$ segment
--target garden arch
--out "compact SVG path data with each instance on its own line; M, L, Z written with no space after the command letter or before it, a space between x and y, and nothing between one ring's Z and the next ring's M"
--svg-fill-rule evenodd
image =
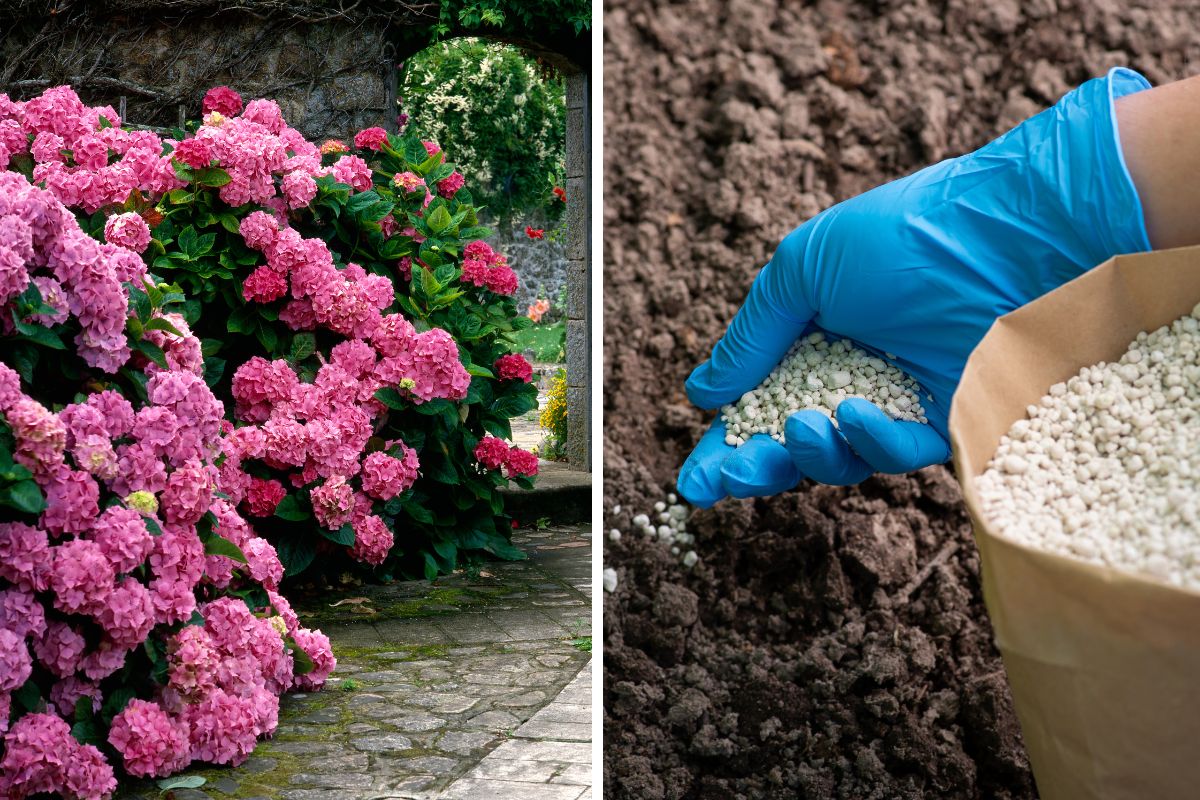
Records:
M0 0L0 90L17 99L32 96L51 86L70 82L87 102L122 108L134 124L166 127L177 124L182 108L196 109L205 91L213 85L232 84L245 95L275 98L292 125L310 138L345 137L373 124L395 129L395 64L426 46L441 9L438 2L383 0L369 4L334 0L242 0L234 7L216 0L102 0L93 3L68 0ZM567 359L568 383L568 457L571 468L591 470L590 386L592 377L590 323L590 31L575 35L563 25L538 31L516 26L499 31L453 28L447 36L483 36L521 47L557 68L566 78L567 129L568 259Z

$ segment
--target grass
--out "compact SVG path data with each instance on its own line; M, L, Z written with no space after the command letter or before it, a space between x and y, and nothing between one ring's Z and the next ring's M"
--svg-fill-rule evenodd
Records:
M565 360L565 338L566 332L564 320L544 325L536 324L514 334L515 343L514 348L515 352L533 351L535 360L541 362L559 363Z
M592 636L577 637L571 641L571 645L576 649L582 652L591 652L592 648Z

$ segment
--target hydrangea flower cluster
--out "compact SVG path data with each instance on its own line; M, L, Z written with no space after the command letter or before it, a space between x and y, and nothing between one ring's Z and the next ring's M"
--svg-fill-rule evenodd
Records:
M82 231L70 211L50 193L32 185L24 176L13 172L0 172L0 305L22 294L34 281L45 303L57 309L52 322L60 322L73 315L82 328L75 338L76 349L89 365L112 374L127 360L130 354L126 339L127 296L122 281L142 282L147 272L140 256L123 246L98 243Z
M0 93L0 169L7 169L13 156L28 153L34 160L33 180L43 185L65 205L82 207L89 215L106 206L124 203L135 189L154 198L183 185L174 172L170 156L163 154L164 140L150 131L126 131L120 127L120 119L111 107L92 108L85 105L69 85L47 89L41 96L22 102L15 102Z
M438 373L445 361L425 358L446 356L439 348L420 347L419 337L444 332L430 331L420 335L398 316L389 316L379 329L388 333L373 340L384 352L361 340L347 340L334 346L312 383L301 382L294 369L283 359L271 361L255 356L236 370L232 384L236 417L245 423L228 433L219 480L220 489L253 516L270 516L286 492L281 481L253 477L245 471L246 462L254 459L277 471L294 488L307 488L318 524L333 531L349 523L357 534L353 557L371 564L381 564L392 544L392 533L372 508L373 500L386 501L408 490L418 477L419 463L416 451L399 441L387 442L382 450L367 452L375 421L386 409L373 395L381 387L391 385L413 394L416 399L461 395L466 390L461 381L448 381Z
M500 438L485 434L474 450L475 459L487 470L503 469L505 474L511 477L519 476L532 477L538 473L538 457L533 453L522 449L514 445L510 446Z
M462 266L462 282L485 288L496 294L508 296L514 294L519 286L516 275L508 265L505 256L494 251L486 242L480 240L469 243L465 248Z

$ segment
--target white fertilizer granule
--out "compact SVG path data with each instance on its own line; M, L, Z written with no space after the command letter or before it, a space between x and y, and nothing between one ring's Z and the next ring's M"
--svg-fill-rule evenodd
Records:
M671 493L662 501L657 501L653 507L653 515L645 513L634 515L630 521L632 529L630 533L640 533L670 550L687 569L694 567L699 560L698 554L689 548L694 544L695 537L687 531L687 523L690 512L686 506L679 503L676 495ZM611 528L608 535L610 542L620 542L624 534L619 528ZM621 506L613 506L612 512L614 516L620 513Z
M1146 574L1185 588L1200 589L1200 307L1190 314L1151 333L1140 333L1119 362L1086 367L1064 383L1055 384L1037 406L1029 406L1027 418L1014 422L978 483L984 513L1005 537L1037 548L1120 569Z
M781 442L787 418L796 411L811 409L820 411L833 419L838 405L848 397L861 397L880 407L892 418L925 423L927 419L920 401L918 384L899 369L843 340L829 342L823 333L815 332L798 340L762 384L745 394L734 404L724 406L721 411L726 428L726 443L733 446L742 446L753 434L764 433Z

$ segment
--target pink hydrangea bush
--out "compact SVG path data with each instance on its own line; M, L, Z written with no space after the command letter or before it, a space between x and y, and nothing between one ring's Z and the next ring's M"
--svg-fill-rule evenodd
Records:
M195 760L237 764L276 726L279 694L293 688L317 689L334 664L327 639L304 628L276 592L284 570L277 554L217 492L225 410L203 378L202 346L182 316L169 308L177 294L159 287L127 244L102 244L85 234L55 196L10 170L0 173L0 250L9 254L11 293L4 298L5 316L19 321L0 333L0 445L9 464L26 472L40 497L0 523L0 796L20 798L47 792L70 798L106 798L116 786L114 766L136 775L166 775ZM208 672L198 674L196 691L179 691L171 682L171 668L183 662L173 644L196 630L209 636ZM31 124L51 126L58 136L74 135L70 117L29 117ZM231 592L267 599L253 606ZM64 313L41 305L65 299ZM26 381L7 361L27 371Z
M318 146L288 126L277 104L267 99L244 100L229 87L216 87L205 96L200 120L181 141L122 130L110 109L86 109L70 89L52 90L36 101L0 103L0 118L19 165L73 209L107 218L88 232L126 261L140 250L157 275L176 282L202 303L185 318L140 315L130 323L143 329L133 363L145 373L199 369L232 412L218 462L184 467L170 487L142 445L117 454L117 476L136 470L156 503L164 491L177 518L194 516L210 483L249 516L292 574L331 549L382 569L379 574L434 574L486 553L516 558L498 487L510 480L526 483L534 468L518 455L501 469L479 470L473 451L485 434L508 437L510 420L536 406L536 392L511 350L511 334L527 323L511 302L518 282L512 266L486 243L467 181L436 144L368 128L353 137L354 148L333 140ZM37 285L45 302L27 309L32 321L70 312L70 286ZM140 423L155 440L171 435L169 417L148 414ZM130 172L112 192L91 190L122 163ZM79 446L104 469L115 471L101 441ZM432 543L462 537L470 529L469 544L449 551ZM27 111L54 108L62 125ZM53 490L68 495L82 489L65 480ZM402 559L388 558L401 542ZM0 255L0 288L7 273Z

